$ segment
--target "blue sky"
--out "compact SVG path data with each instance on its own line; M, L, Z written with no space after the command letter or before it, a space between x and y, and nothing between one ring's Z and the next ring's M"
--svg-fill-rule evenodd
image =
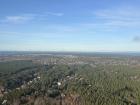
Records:
M140 9L139 4L140 6L140 0L0 0L0 50L17 51L93 51L91 52L98 51L140 51Z

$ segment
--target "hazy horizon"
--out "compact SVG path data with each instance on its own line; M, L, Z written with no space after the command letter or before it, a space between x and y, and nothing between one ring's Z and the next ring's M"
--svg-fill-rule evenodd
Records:
M101 0L103 1L95 0L69 0L71 1L63 0L41 0L37 1L31 0L5 0L0 2L0 36L0 51L54 51L63 52L61 51L68 52L140 52L140 47L139 49L140 43L140 15L139 10L140 0L131 1L133 0Z

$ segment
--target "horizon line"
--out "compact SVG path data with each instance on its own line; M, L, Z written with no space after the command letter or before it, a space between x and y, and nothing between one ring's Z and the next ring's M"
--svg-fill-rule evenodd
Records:
M47 51L43 50L45 51L33 50L34 51L28 50L0 50L0 52L63 52L70 53L68 52L73 53L140 53L140 51L57 51L51 50Z

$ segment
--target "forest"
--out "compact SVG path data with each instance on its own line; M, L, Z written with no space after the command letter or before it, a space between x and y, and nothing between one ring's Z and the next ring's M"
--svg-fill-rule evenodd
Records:
M102 63L98 63L91 61L87 63L78 64L76 63L72 64L58 63L51 63L47 64L37 63L31 60L20 60L8 61L0 62L0 101L1 105L140 105L140 68L139 61L128 64L121 63L117 63L121 61L125 63L128 59L120 57L116 59L116 58L107 57L106 60L111 60L112 62L116 61L116 63L109 63L107 64ZM83 57L78 57L79 61L82 61ZM102 60L100 62L104 62L105 58L101 57ZM84 57L84 62L86 61L88 57ZM64 58L71 61L69 57L68 58L64 57ZM51 60L56 58L55 57L53 57ZM72 59L76 59L73 56ZM98 62L100 61L95 58ZM73 62L76 60L72 61Z

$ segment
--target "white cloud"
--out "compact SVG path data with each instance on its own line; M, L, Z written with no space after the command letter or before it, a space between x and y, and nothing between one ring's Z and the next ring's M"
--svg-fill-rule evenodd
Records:
M0 31L0 35L13 35L17 34L16 35L20 33L17 32L12 32L6 31L8 32L4 31Z
M24 23L28 21L33 19L35 17L28 15L17 15L13 16L6 16L4 20L1 22L8 23L14 23L15 24Z
M140 14L137 9L138 8L130 7L132 8L128 7L130 8L126 7L118 7L114 8L106 9L95 11L93 14L97 16L97 17L109 19L115 19L126 20L139 19L140 15Z
M0 21L2 23L6 23L19 24L28 22L32 20L43 20L47 18L45 17L54 16L60 16L58 17L65 15L63 13L59 13L55 12L57 13L53 12L47 12L45 13L35 14L29 13L17 15L8 16L4 16L6 17Z
M64 14L65 13L61 13L57 12L59 13L55 12L49 12L45 13L48 15L59 16L63 16Z
M138 9L133 7L134 8L130 7L132 8L128 7L130 8L126 7L115 7L117 8L98 10L93 13L93 15L99 20L103 20L100 22L102 22L108 26L109 26L113 27L111 26L124 27L129 27L140 26L140 12L139 14Z

